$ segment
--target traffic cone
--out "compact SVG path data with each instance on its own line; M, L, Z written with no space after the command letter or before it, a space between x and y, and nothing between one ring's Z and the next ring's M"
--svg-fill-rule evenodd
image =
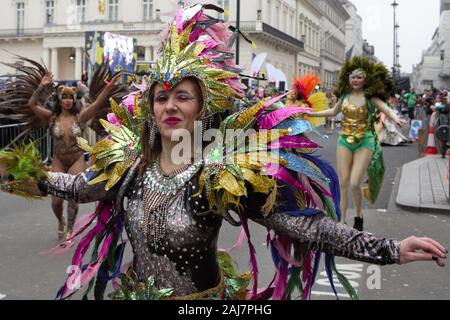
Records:
M428 140L426 149L423 155L424 156L429 156L438 154L438 151L435 142L434 132L434 128L431 126L429 127L428 136Z

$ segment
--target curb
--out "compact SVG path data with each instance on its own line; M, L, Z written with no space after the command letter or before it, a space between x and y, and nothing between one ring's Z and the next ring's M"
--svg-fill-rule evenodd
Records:
M450 214L450 205L431 205L425 206L420 204L420 189L411 187L416 185L420 182L419 171L419 167L424 163L428 162L430 159L425 157L406 164L402 167L400 181L397 195L395 203L399 208L414 212L423 213L429 213Z

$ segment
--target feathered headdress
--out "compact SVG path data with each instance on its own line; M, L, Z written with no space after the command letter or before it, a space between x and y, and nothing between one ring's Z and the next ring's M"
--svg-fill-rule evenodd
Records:
M155 84L160 84L165 90L169 90L186 78L191 77L198 79L200 84L203 97L202 116L214 114L231 108L233 102L231 98L243 98L245 86L239 80L240 69L235 65L234 56L230 49L234 41L234 33L221 20L212 18L204 13L205 8L222 12L224 10L214 5L197 4L188 8L178 11L174 20L170 27L167 39L163 44L161 56L157 62L156 68L149 77L146 95L147 99Z
M352 91L349 79L352 72L358 69L360 69L364 71L366 75L365 80L364 91L367 98L371 98L376 97L381 99L387 101L393 89L393 81L387 69L384 65L375 63L367 58L362 56L358 56L347 61L341 70L338 80L336 92L335 91L337 97L341 97L351 92Z
M294 84L294 88L290 92L287 102L287 105L294 106L301 106L310 107L313 112L317 112L325 110L328 108L328 101L326 96L323 92L319 92L313 93L315 89L321 82L320 77L313 74L307 74L295 80ZM308 121L312 123L316 127L324 124L324 118L308 118Z
M73 99L75 104L77 97L77 88L75 87L70 87L62 85L59 85L57 89L58 97L61 101L62 100L64 95L70 95Z

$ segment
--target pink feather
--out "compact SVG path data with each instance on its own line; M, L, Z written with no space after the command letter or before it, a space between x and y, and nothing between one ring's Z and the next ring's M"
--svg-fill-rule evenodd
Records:
M240 233L236 242L231 248L224 250L225 252L229 252L233 251L237 249L240 249L243 245L246 237L246 233L244 228L242 226L240 229Z

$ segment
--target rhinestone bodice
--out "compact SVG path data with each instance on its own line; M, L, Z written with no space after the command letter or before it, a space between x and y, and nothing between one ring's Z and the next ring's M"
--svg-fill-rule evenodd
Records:
M197 192L193 177L187 181L175 196L171 195L167 198L155 198L146 196L148 179L145 175L136 179L129 195L125 218L125 226L134 252L134 269L140 280L144 280L151 276L155 276L157 286L163 288L176 288L173 295L183 295L201 291L212 287L217 284L220 274L216 259L217 240L222 221L221 216L213 214L201 215L194 212L196 203L203 208L197 200L193 200L192 195ZM156 233L160 232L156 225L160 222L157 215L164 215L164 231L158 242L154 241ZM187 168L187 172L191 173L192 169ZM148 206L152 210L145 210ZM157 203L148 203L152 200ZM165 199L170 199L169 203ZM163 210L158 205L158 201ZM142 236L148 233L148 236Z
M358 106L351 104L347 98L343 102L342 107L343 117L343 121L342 125L343 129L342 134L346 136L347 143L355 143L359 141L363 138L368 127L367 121L368 115L368 109L366 105L362 106Z

